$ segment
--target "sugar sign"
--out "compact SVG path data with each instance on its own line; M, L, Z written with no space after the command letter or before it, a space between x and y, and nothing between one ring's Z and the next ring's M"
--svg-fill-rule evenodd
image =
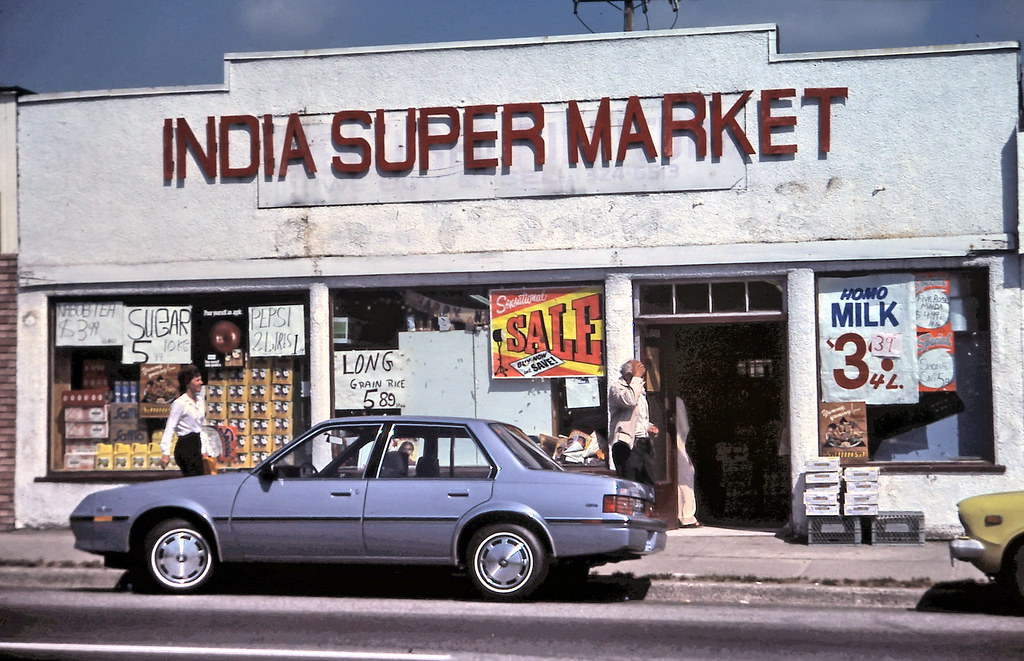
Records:
M248 317L249 353L253 356L286 356L305 355L305 318L303 305L267 305L250 307Z
M187 364L192 362L192 339L191 306L136 306L125 308L124 316L123 353L122 362L126 364L147 363L174 364Z

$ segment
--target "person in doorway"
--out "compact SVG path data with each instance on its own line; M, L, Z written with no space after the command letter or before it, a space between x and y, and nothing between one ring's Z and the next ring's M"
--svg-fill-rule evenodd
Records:
M205 403L202 395L203 379L199 369L193 365L187 365L178 372L178 380L183 393L172 402L169 414L161 440L161 466L166 468L170 459L170 446L173 435L177 434L178 438L174 451L174 458L184 476L199 475L203 474L203 463L201 443L202 428L205 423Z
M675 400L677 476L677 494L678 524L680 528L695 528L703 526L696 517L695 469L686 447L690 434L690 422L686 406L682 398L677 396Z
M658 427L651 423L645 383L646 368L640 360L631 359L620 367L621 377L612 383L608 397L609 415L609 439L613 464L617 474L621 477L646 484L653 487L655 483L654 459L651 437L659 433Z

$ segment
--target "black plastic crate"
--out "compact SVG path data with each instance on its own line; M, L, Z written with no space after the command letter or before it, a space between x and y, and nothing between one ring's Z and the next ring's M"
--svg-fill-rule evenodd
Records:
M862 537L861 532L861 526L859 517L832 516L808 516L808 545L860 545Z
M924 512L904 511L880 512L871 519L869 543L873 545L921 545L925 543L924 528Z

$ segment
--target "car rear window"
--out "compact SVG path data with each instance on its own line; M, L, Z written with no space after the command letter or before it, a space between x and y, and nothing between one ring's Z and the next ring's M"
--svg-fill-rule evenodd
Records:
M501 423L493 423L491 426L496 435L501 439L521 464L528 469L562 471L561 467L542 450L533 440L517 427Z

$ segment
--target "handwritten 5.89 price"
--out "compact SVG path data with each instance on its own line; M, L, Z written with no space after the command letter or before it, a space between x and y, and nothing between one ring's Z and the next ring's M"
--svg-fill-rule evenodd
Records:
M874 389L901 390L905 387L900 381L899 374L894 372L896 365L894 358L901 356L901 336L897 334L877 334L868 339L858 333L844 333L834 340L827 340L828 346L844 356L844 367L832 370L834 381L839 387L849 390L856 390L868 385ZM880 367L881 371L872 370L869 360Z

